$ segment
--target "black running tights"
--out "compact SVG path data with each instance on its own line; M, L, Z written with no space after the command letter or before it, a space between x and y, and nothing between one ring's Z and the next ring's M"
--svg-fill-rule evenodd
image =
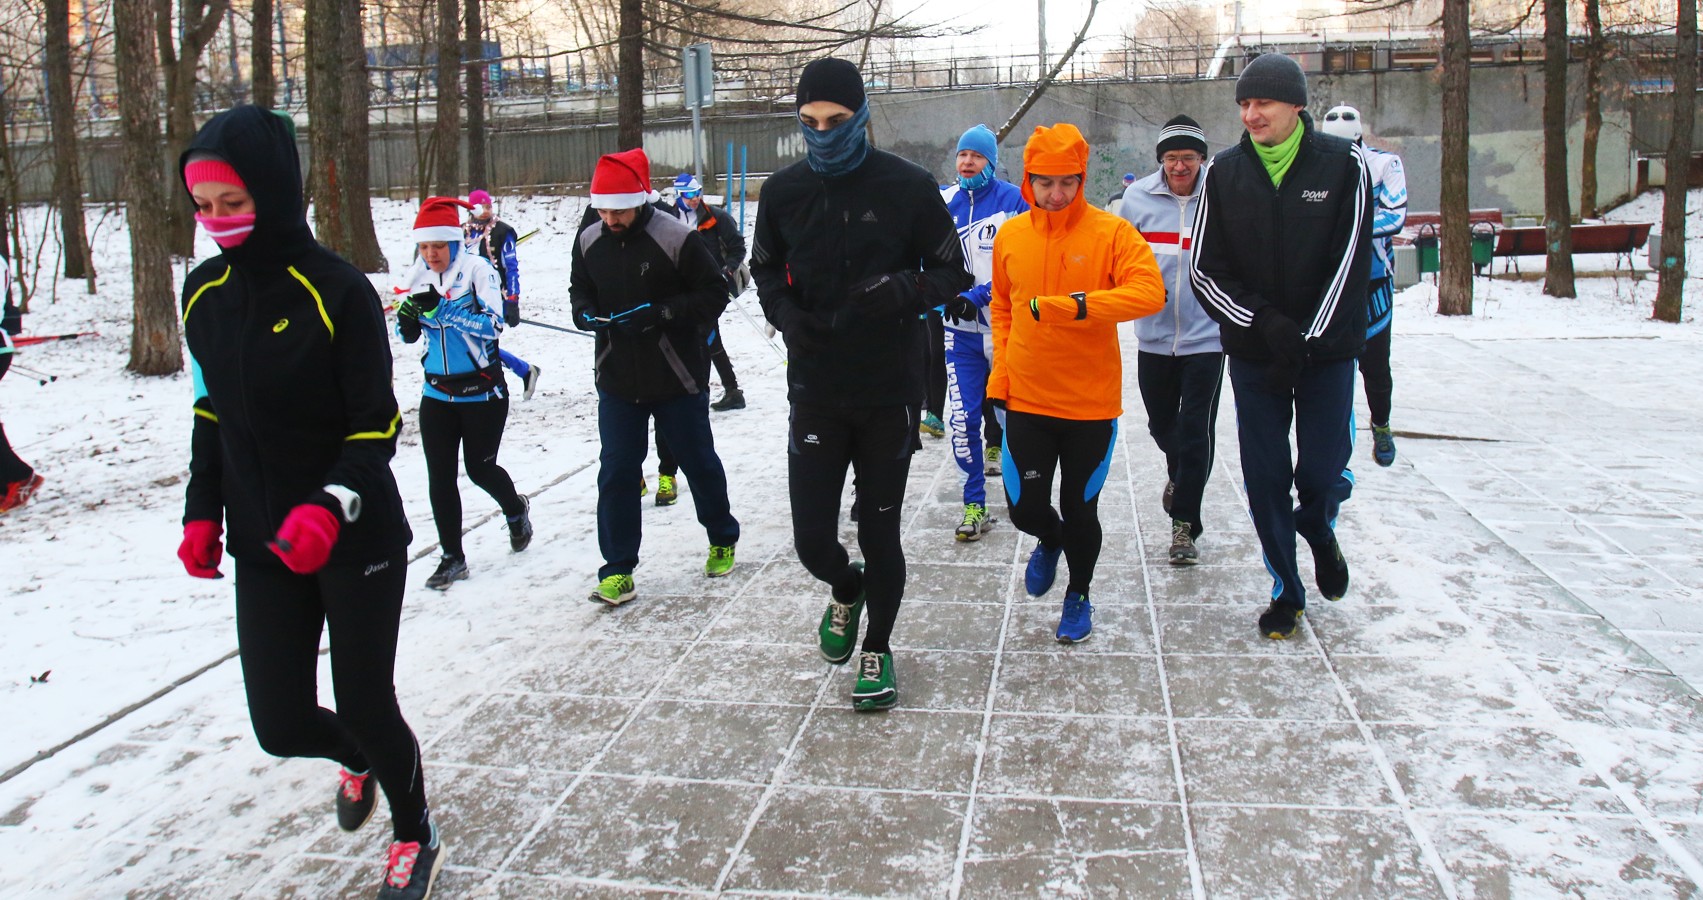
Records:
M1098 497L1105 481L1117 433L1116 420L1071 420L1010 410L1005 419L1005 487L1013 525L1051 548L1062 546L1069 568L1068 590L1088 594L1102 543L1102 532L1097 513ZM1056 470L1059 477L1059 509L1052 507L1053 479Z
M468 478L498 502L506 516L519 516L525 509L509 475L496 461L506 418L508 403L507 397L471 403L454 403L423 397L420 407L419 426L427 464L430 501L441 547L445 555L464 557L462 539L462 504L457 478L458 455L464 452Z
M407 564L405 552L387 558L364 563L328 566L313 575L298 575L279 565L236 562L235 579L237 634L250 715L260 747L273 756L333 759L351 771L372 771L389 801L396 841L429 841L427 804L418 742L399 710L394 687L394 667ZM316 680L321 632L328 627L335 712L319 706Z

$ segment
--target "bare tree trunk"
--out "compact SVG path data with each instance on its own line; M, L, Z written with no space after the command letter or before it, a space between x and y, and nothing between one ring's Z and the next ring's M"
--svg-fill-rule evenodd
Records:
M1544 0L1545 31L1544 96L1543 116L1544 138L1544 183L1547 260L1544 292L1552 297L1576 298L1571 241L1571 209L1568 185L1567 149L1567 67L1569 52L1567 29L1567 0Z
M202 52L216 35L231 0L185 0L181 4L181 22L173 23L173 0L157 0L155 23L160 61L166 75L167 131L162 162L168 175L174 172L177 152L188 145L195 131L193 111L195 80ZM170 204L167 208L169 241L173 254L184 257L192 256L195 224L188 204ZM173 34L178 35L178 43L173 43Z
M468 65L466 72L467 81L466 88L468 147L468 170L467 183L470 189L488 189L489 176L485 127L485 91L486 66L484 61L483 30L481 18L481 0L465 0L465 24Z
M436 133L437 145L437 165L434 191L441 196L453 196L459 193L461 180L459 144L460 121L459 70L462 45L459 32L461 11L458 0L438 0Z
M1666 175L1658 288L1652 317L1662 321L1677 323L1681 320L1684 283L1686 279L1686 207L1696 107L1697 67L1697 0L1679 0L1676 24L1676 53L1673 78L1674 94L1670 139L1665 158Z
M996 133L996 141L1003 142L1033 105L1039 100L1059 73L1073 56L1084 40L1096 13L1099 0L1090 0L1090 4L1083 23L1075 38L1051 70L1042 77L1013 114L1000 128Z
M60 218L65 278L84 279L90 274L90 263L82 203L82 184L71 74L71 57L69 39L69 0L46 0L45 56L47 87L53 142L55 204Z
M1599 213L1597 206L1597 157L1602 120L1601 103L1601 69L1606 48L1603 38L1600 11L1600 0L1585 0L1584 10L1589 31L1585 71L1585 120L1582 149L1580 214L1582 218L1596 218Z
M332 251L346 258L353 254L344 221L339 162L346 116L340 36L343 0L307 0L305 10L304 57L307 79L307 103L309 115L309 169L306 189L313 206L314 227L318 241Z
M338 0L342 15L341 44L342 70L340 74L344 117L336 150L340 183L340 201L347 252L345 257L360 270L369 273L387 271L388 265L376 237L371 205L369 127L370 92L362 23L361 0Z
M1444 0L1443 10L1441 175L1440 180L1441 248L1438 311L1440 315L1472 315L1473 297L1468 169L1470 128L1469 111L1471 38L1468 0Z
M274 0L252 0L251 71L251 99L254 104L271 109L276 101L277 82L273 69L273 47L272 32L274 16Z
M133 329L129 370L140 375L168 375L182 370L176 298L174 294L166 227L165 194L159 173L163 148L158 126L159 103L156 91L157 61L154 41L156 10L152 0L113 0L114 37L123 139L122 192L126 203L133 269Z
M643 146L644 114L643 102L644 80L642 47L644 20L641 0L619 0L618 73L617 103L618 107L618 145L621 150L638 148Z

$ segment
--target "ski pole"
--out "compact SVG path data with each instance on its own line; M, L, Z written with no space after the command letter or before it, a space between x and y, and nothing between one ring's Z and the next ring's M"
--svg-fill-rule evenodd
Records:
M517 245L538 234L541 229L535 228L524 235L516 239L516 245Z
M594 334L589 332L550 324L526 318L520 318L520 322L526 324L544 328L550 330L578 335L590 338L595 338Z
M763 342L777 355L784 365L787 361L786 354L774 345L771 333L764 328L741 303L738 297L734 297L731 304L739 309L744 318L762 338Z
M43 343L75 339L85 336L98 336L98 332L91 331L52 335L43 335L15 336L12 341L14 345L19 347L30 346Z
M46 373L14 362L10 367L13 371L17 371L34 380L38 380L38 385L44 386L51 382L57 382L57 376Z

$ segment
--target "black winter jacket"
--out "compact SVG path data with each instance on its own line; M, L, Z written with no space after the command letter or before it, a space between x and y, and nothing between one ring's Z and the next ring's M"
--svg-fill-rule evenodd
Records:
M1301 112L1301 126L1307 131L1280 188L1274 187L1246 132L1238 145L1219 152L1203 170L1201 196L1194 225L1191 279L1198 302L1221 327L1222 348L1231 356L1264 362L1272 357L1264 339L1253 326L1253 316L1263 307L1272 305L1298 325L1307 339L1309 361L1328 362L1358 357L1364 343L1371 254L1372 195L1363 150L1347 140L1315 131L1309 114Z
M931 173L898 156L871 149L864 163L843 177L824 178L802 160L777 171L763 186L753 237L751 269L767 319L785 333L798 312L814 316L830 330L826 346L814 352L799 352L790 346L787 372L790 401L834 408L923 404L926 326L921 316L972 286L955 225ZM915 281L915 308L890 317L872 317L855 308L848 289L860 282L886 273Z
M596 330L595 373L597 387L630 402L649 403L706 391L710 367L708 338L727 302L725 282L704 242L688 224L645 205L625 233L610 232L599 219L583 227L573 246L569 292L575 325ZM598 327L587 322L589 317L609 318L647 303L667 308L672 319L648 331L635 333L614 327Z
M392 388L392 357L379 298L365 275L315 241L305 222L298 155L288 125L277 115L255 106L242 106L209 120L184 154L179 170L193 151L211 151L232 165L250 189L257 213L256 226L244 243L202 263L187 277L182 296L185 337L197 376L192 454L184 520L226 521L229 553L247 563L284 565L266 546L292 507L309 502L327 506L344 521L329 564L368 563L405 550L412 536L390 468L401 420ZM341 485L359 496L358 517L348 522L343 505L324 491L327 485Z

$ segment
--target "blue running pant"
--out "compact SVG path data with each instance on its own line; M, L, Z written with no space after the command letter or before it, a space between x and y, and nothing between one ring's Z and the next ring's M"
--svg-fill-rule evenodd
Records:
M642 537L641 499L633 484L640 481L649 443L648 422L654 416L657 430L665 439L693 487L691 494L699 521L704 527L712 546L733 546L740 537L739 523L731 513L725 470L715 450L708 412L708 394L702 393L649 403L635 403L600 390L598 422L601 450L598 484L597 527L600 551L605 561L598 574L600 579L617 574L631 574L637 566Z
M1231 357L1228 368L1234 391L1243 474L1250 510L1268 568L1274 579L1272 598L1295 607L1304 607L1306 594L1297 570L1296 535L1314 545L1330 540L1341 504L1349 498L1354 481L1347 467L1352 451L1352 425L1355 360L1307 365L1292 392L1270 388L1263 363ZM1292 459L1289 436L1293 424L1296 450ZM1298 504L1290 497L1293 486Z
M502 365L524 380L531 371L531 365L521 358L499 347L499 355Z
M948 391L951 398L950 427L953 455L965 477L963 503L986 504L983 427L986 387L992 364L992 336L947 327L944 332ZM994 414L1003 420L1003 411L994 409ZM998 437L989 434L990 441L997 441Z

